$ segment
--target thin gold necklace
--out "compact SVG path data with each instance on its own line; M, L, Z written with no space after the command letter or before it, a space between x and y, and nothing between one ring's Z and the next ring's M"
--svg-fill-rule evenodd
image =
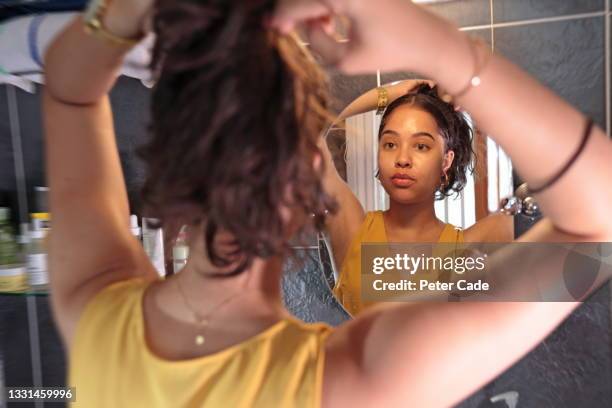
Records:
M209 324L209 317L213 312L217 310L222 306L226 304L231 300L237 297L242 292L238 292L230 296L218 304L214 307L208 312L204 315L200 314L191 304L188 299L180 283L180 278L176 278L175 281L182 297L188 309L192 312L197 323L200 328L200 334L195 335L195 344L199 346L203 346L205 344L206 338L204 334L206 329Z

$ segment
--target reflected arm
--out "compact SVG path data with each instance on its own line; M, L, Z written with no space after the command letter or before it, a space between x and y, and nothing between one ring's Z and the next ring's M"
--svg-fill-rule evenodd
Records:
M374 88L364 93L349 104L339 115L336 121L338 123L351 116L363 113L377 109L378 103L378 88ZM383 85L388 94L388 104L392 103L393 101L409 92L421 83L429 83L433 85L431 81L416 79L418 80L404 80L392 85Z

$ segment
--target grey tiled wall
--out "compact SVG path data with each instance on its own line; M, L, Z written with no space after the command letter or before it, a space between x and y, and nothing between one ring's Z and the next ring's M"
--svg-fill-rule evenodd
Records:
M18 214L17 179L16 179L14 158L13 145L11 138L11 125L9 119L9 108L7 98L7 93L5 87L0 87L0 180L0 204L11 208L11 214Z
M551 17L568 16L587 13L600 12L604 10L605 4L605 0L503 0L497 0L493 2L494 23L502 22L517 21Z
M605 55L604 16L520 26L495 28L495 49L521 66L576 107L592 117L601 126L605 128ZM534 42L534 38L540 39Z

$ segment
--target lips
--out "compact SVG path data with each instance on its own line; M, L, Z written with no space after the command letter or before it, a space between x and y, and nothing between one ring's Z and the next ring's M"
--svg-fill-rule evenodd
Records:
M391 179L392 184L393 184L398 187L408 187L415 183L416 181L415 177L410 176L407 174L399 173L395 173Z

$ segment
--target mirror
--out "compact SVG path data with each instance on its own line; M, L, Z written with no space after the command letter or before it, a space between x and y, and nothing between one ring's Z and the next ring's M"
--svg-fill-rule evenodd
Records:
M496 222L496 228L505 230L504 242L514 239L512 217L497 214L500 200L514 192L512 163L501 147L481 132L468 113L445 103L432 83L414 80L407 76L366 91L348 103L326 135L327 165L333 168L327 185L334 185L337 191L330 191L339 202L343 219L349 223L341 227L328 223L325 240L319 240L319 247L331 252L330 263L322 265L326 279L340 299L342 289L336 287L343 268L356 269L360 242L441 242L471 240L486 241L499 239L499 234L483 231L482 227L473 227L488 216L487 223ZM352 209L357 201L365 213L365 217Z
M378 133L382 117L374 105L373 109L348 115L337 122L329 130L326 136L328 148L332 155L334 164L339 175L347 183L366 211L385 210L389 208L389 195L375 177L378 163ZM468 228L488 214L497 211L500 199L513 193L512 163L501 147L491 139L481 133L468 114L464 114L473 134L472 147L475 153L474 174L466 173L467 183L459 193L435 202L435 211L438 218L464 229ZM392 89L396 87L399 94L405 94L413 81L406 79L385 84L381 87ZM365 95L375 93L377 89L371 89L350 103L342 113L361 109L359 102ZM412 119L407 115L406 120Z

